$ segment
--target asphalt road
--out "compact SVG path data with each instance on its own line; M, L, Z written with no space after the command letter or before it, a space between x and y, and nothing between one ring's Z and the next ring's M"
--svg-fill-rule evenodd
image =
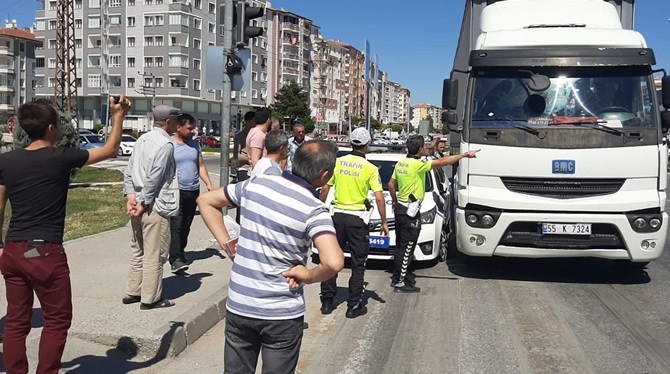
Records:
M610 261L598 259L519 259L493 258L473 264L465 264L455 259L417 270L417 285L423 289L419 294L394 294L389 284L388 262L368 262L366 295L369 311L367 315L351 320L345 318L348 268L342 272L338 281L340 287L336 300L339 305L332 315L324 316L319 313L318 284L305 287L308 310L306 317L309 327L305 332L298 373L583 373L670 373L670 255L667 241L665 254L640 273L627 272ZM178 373L197 370L204 373L222 372L223 364L223 321L175 359L163 361L152 368L156 373ZM218 170L218 158L206 157L210 172Z

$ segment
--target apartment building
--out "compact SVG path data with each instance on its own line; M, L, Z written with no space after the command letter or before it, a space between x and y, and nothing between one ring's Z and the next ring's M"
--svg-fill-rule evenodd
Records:
M348 50L339 43L321 38L314 43L315 48L311 95L313 99L312 116L316 119L320 132L333 134L346 132L348 125L348 82L345 76L345 66L344 57Z
M386 74L382 74L383 80L382 89L381 93L383 98L381 105L381 122L387 124L399 124L404 125L409 121L410 113L410 91L398 83L387 79Z
M110 0L105 12L105 0L75 0L75 24L77 79L79 101L80 127L91 128L96 124L103 122L107 92L111 95L125 94L133 101L133 108L126 122L128 126L141 131L151 127L151 110L153 106L164 104L176 106L197 118L199 129L218 130L221 122L221 91L206 90L206 47L223 44L223 0ZM56 0L38 0L43 7L36 12L37 38L44 42L44 48L37 51L37 95L50 96L54 94L56 54ZM264 72L268 63L264 57L268 42L265 37L252 40L252 75L255 79L251 92L233 92L233 104L240 106L264 106ZM266 19L252 21L256 25L267 27ZM253 6L265 6L266 1L253 1ZM109 42L105 44L104 35L109 34ZM108 90L105 83L109 82Z
M312 62L314 49L313 44L319 36L319 27L315 25L312 20L283 9L266 8L270 25L268 35L268 50L267 55L270 60L269 64L267 88L267 103L272 105L275 101L275 96L283 86L292 82L302 86L305 90L310 91L313 66ZM310 106L314 108L314 96L310 94Z
M441 128L440 122L441 118L442 109L431 104L421 103L422 104L417 104L412 107L412 111L413 113L411 121L412 126L418 128L420 121L425 120L430 116L433 121L433 131Z
M0 113L9 115L13 115L21 104L34 99L35 95L35 87L37 83L34 73L36 67L35 58L35 48L40 48L42 44L31 31L18 28L15 19L11 22L7 21L5 27L0 29Z

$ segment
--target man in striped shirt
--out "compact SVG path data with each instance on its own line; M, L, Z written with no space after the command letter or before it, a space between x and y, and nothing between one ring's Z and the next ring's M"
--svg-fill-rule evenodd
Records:
M230 280L227 307L224 359L225 373L255 373L259 352L263 352L263 372L292 373L296 370L302 337L305 304L302 285L324 281L332 277L343 268L344 257L336 238L332 221L327 208L320 201L316 189L326 184L334 170L337 149L333 143L324 141L311 141L303 144L296 151L292 174L285 172L280 175L265 174L240 183L209 192L199 197L198 204L203 219L222 248L229 239L220 208L231 206L241 209L241 229ZM320 265L310 269L306 268L308 251L312 240L319 251Z

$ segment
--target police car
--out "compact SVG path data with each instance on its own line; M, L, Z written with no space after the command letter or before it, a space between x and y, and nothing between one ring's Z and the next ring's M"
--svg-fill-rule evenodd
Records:
M417 261L427 261L444 260L446 253L447 240L445 231L443 229L445 225L445 209L449 194L447 179L442 168L434 168L426 174L425 196L421 206L421 230L413 258ZM390 234L386 239L380 235L381 219L375 203L374 195L371 191L368 197L374 208L370 222L370 250L368 259L389 260L393 259L395 251L395 224L394 213L392 209L392 201L388 188L388 182L398 161L405 157L405 154L397 153L380 153L376 154L368 153L365 158L378 167L384 190L383 192L386 204L386 213ZM325 205L330 206L336 186L330 189ZM340 149L338 156L343 155L347 150ZM350 256L347 248L343 248L346 257ZM313 253L318 253L317 248L312 248Z

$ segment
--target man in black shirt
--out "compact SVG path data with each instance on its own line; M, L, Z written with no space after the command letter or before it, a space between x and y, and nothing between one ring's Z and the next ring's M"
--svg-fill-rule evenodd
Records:
M103 147L87 150L71 148L57 148L53 145L61 139L62 122L55 106L41 102L31 102L21 105L18 110L19 123L29 136L31 143L24 149L13 150L0 156L0 228L2 227L6 201L10 201L12 212L3 250L0 256L0 270L4 276L8 303L3 346L4 367L8 373L27 373L26 336L30 333L34 291L40 301L44 323L39 349L39 361L36 373L58 374L72 316L71 289L68 264L63 244L66 203L71 170L111 158L117 154L121 138L122 122L131 104L121 95L117 103L112 97L109 105L115 120L108 141Z

